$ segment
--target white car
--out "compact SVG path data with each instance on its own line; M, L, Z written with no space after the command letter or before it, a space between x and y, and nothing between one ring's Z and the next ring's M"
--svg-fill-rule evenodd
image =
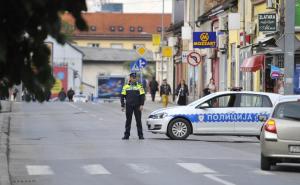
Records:
M191 134L216 135L214 134L227 135L250 136L255 136L259 137L264 122L259 120L259 116L265 116L269 117L273 107L278 100L282 95L271 93L267 93L247 91L228 91L226 92L217 92L204 97L186 106L180 106L167 108L158 110L151 113L147 120L148 132L165 134L172 139L186 139Z
M78 94L73 96L73 101L76 102L88 102L88 96L84 94Z

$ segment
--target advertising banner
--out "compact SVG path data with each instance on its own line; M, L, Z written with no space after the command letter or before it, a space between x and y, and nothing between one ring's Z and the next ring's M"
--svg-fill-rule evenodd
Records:
M63 87L66 92L68 89L68 70L67 66L54 66L53 69L53 74L55 79L55 83L52 89L51 90L52 97L57 97L58 95L58 94Z
M273 14L259 14L258 17L259 31L262 32L269 32L269 31L271 32L276 31L276 15L275 13Z
M120 93L121 95L122 88L125 83L125 77L119 76L99 76L97 80L98 80L98 98L101 99L116 99L120 98Z
M294 93L296 94L300 94L300 64L296 64L294 79Z
M216 32L193 32L193 48L216 48L216 40L217 40L216 36Z

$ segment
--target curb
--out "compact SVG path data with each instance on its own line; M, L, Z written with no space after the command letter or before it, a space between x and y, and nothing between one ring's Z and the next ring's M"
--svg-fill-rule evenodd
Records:
M2 103L2 108L6 108L3 110L6 112L0 112L0 157L0 185L11 185L10 177L9 173L8 156L9 148L8 150L9 138L10 115L6 113L11 111L11 102L9 103L6 102L4 107Z

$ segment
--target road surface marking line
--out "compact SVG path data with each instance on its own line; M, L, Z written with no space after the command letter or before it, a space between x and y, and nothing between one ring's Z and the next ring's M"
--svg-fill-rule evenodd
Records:
M94 164L92 165L87 165L83 166L83 168L88 174L95 175L107 175L111 174L110 172L101 165L99 164Z
M177 165L178 165L193 173L215 173L217 172L199 163L177 163Z
M236 185L232 183L222 179L218 177L216 176L218 175L212 174L205 174L204 176L212 180L220 183L226 185Z
M43 165L27 165L26 168L29 175L53 175L54 173L49 166Z
M137 173L142 174L146 174L156 171L152 169L151 168L149 165L141 163L138 164L134 163L128 163L127 165L134 171Z
M266 171L259 170L256 170L252 172L259 175L275 175L273 173Z
M69 105L77 109L78 109L78 107L71 103L66 103Z

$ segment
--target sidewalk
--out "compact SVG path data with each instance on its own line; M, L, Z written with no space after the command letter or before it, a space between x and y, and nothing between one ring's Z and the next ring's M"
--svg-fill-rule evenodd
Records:
M0 185L10 185L10 179L8 171L8 152L9 134L9 128L10 116L11 115L7 114L11 112L11 106L12 102L6 101L0 101L2 109L0 111Z

